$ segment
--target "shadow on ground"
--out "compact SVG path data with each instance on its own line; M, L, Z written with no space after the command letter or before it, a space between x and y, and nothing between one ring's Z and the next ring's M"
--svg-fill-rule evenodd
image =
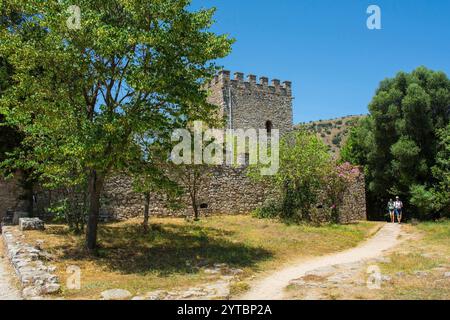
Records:
M248 244L232 241L233 232L192 224L185 225L169 224L153 224L150 231L145 235L140 225L132 224L119 226L109 225L102 225L99 230L99 248L95 255L89 254L84 248L83 237L79 237L75 242L58 245L53 248L58 253L58 259L65 260L85 260L94 262L102 267L106 267L112 271L128 274L137 274L156 273L163 276L168 276L175 273L181 274L198 273L201 267L210 266L216 263L227 263L230 267L239 268L250 267L261 261L272 258L272 253L262 248L253 247ZM58 227L47 229L48 233L64 237L66 231Z

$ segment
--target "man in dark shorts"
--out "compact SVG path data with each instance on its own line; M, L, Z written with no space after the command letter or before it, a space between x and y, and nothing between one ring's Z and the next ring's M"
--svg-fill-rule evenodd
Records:
M402 202L399 197L398 195L396 198L396 199L395 203L394 201L395 213L397 217L398 223L401 224L402 216L403 203Z

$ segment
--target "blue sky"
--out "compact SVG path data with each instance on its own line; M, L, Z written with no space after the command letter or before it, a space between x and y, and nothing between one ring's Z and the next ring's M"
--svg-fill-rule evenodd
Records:
M386 77L391 77L401 70L408 72L421 65L450 74L450 1L444 0L309 0L193 0L193 7L217 7L216 20L213 30L218 33L227 33L236 39L232 54L219 63L232 72L239 71L293 82L294 106L294 123L331 118L353 114L367 113L367 107L379 82ZM370 30L366 27L367 9L370 4L379 5L382 15L382 30Z

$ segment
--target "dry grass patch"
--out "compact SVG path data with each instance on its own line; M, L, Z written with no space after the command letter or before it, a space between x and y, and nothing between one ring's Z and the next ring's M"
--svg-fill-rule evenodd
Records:
M54 256L54 263L62 283L64 297L72 299L98 299L102 291L114 288L126 289L136 295L159 289L168 290L178 289L216 280L221 276L204 272L204 267L211 266L216 263L225 263L231 267L243 270L242 280L258 271L275 268L293 258L316 256L349 248L358 244L377 229L379 224L367 222L352 225L338 226L334 225L319 227L288 225L274 221L256 219L249 216L222 216L205 218L198 222L190 222L183 219L165 218L153 219L151 231L147 234L142 233L139 219L124 222L101 225L99 229L99 248L96 255L89 254L84 248L84 237L70 234L65 226L50 224L44 232L34 231L25 233L28 241L44 240L43 248ZM66 268L72 265L80 267L82 272L81 283L82 287L80 291L68 290L65 285L67 277ZM238 292L246 286L237 286Z

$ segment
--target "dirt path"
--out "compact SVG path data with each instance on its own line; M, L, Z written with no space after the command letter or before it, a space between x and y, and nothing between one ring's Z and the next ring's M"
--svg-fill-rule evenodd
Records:
M19 291L14 284L14 278L13 271L9 265L9 263L4 255L3 251L3 247L0 238L0 300L17 300L21 299Z
M284 296L284 289L288 286L290 281L304 276L306 272L329 266L356 262L377 257L383 254L383 252L396 246L399 242L398 237L401 230L401 226L397 224L386 224L371 238L359 246L339 253L328 255L310 260L299 262L275 272L266 277L259 280L252 284L250 290L240 298L244 300L281 300Z

